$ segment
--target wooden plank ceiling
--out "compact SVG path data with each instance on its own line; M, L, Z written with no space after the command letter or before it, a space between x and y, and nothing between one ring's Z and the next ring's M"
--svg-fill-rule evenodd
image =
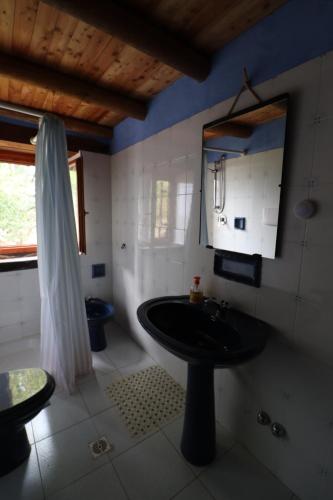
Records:
M0 53L8 54L12 57L20 57L43 66L47 69L60 71L106 88L121 92L132 98L138 98L146 101L183 75L179 71L96 27L50 5L38 0L1 0L0 19ZM287 0L127 0L119 3L130 12L134 9L140 10L147 19L153 20L153 24L175 32L177 37L208 56L282 5ZM110 127L122 120L126 114L104 106L91 103L59 91L5 76L0 68L0 100L35 108ZM99 0L92 2L93 8L98 10Z

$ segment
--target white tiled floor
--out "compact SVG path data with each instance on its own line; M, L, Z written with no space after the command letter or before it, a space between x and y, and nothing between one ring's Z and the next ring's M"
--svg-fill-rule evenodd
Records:
M114 324L109 325L108 347L105 351L93 355L95 374L80 379L76 394L68 396L58 391L52 396L50 406L46 407L27 427L29 439L32 445L32 451L28 460L16 470L0 479L0 500L110 500L207 500L211 499L230 500L291 500L294 495L251 455L234 441L222 425L217 424L217 458L213 464L205 468L193 467L186 462L179 451L179 443L182 426L182 416L145 437L133 439L129 434L114 403L105 395L104 388L118 378L151 365L155 362L135 344L128 335ZM10 357L0 359L0 372L16 366L19 359L21 368L35 364L39 356L35 348ZM96 459L92 458L87 444L105 435L114 447L110 452Z

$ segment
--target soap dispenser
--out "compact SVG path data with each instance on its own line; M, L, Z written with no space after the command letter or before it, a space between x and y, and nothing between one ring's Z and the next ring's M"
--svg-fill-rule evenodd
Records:
M190 289L190 295L189 299L190 303L194 304L198 304L202 302L203 300L203 293L200 286L200 276L194 276L192 285Z

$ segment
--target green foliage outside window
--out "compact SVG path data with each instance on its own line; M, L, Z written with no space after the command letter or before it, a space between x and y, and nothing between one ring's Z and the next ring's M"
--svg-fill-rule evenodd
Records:
M30 166L0 162L0 247L24 246L37 245L36 224L35 189L35 166ZM77 230L78 232L77 176L75 166L70 167L70 180L71 184Z
M35 199L35 167L31 166L11 164L0 162L0 246L11 246L32 245L36 244L36 222Z

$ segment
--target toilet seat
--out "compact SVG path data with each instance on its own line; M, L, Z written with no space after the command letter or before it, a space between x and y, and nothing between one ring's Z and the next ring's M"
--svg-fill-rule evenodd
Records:
M37 406L46 402L54 391L54 379L45 371L38 368L32 368L28 369L12 370L8 372L0 373L0 426L4 425L14 419L25 419L29 416L33 418L30 414L34 412Z
M28 368L30 369L13 370L6 372L0 374L0 438L2 445L0 448L0 476L9 472L16 467L29 456L30 451L30 447L24 426L42 410L54 391L55 387L55 382L52 376L45 371L39 368Z

